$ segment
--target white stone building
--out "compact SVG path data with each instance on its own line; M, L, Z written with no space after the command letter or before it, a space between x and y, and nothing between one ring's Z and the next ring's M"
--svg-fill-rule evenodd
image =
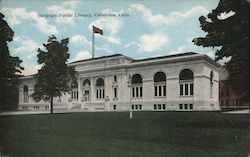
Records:
M106 56L69 63L68 66L74 67L77 73L77 80L73 83L71 92L66 94L59 98L54 98L54 109L71 109L87 111L127 111L131 110L140 111L179 111L202 110L219 110L219 71L220 65L207 56L202 54L192 53L181 54L136 60L132 58L119 54ZM34 90L35 80L33 76L25 76L20 79L19 84L19 110L50 110L49 102L40 101L36 103L31 96Z

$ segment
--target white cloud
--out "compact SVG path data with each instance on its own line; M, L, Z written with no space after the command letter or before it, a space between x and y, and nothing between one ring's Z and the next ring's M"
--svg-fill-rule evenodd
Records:
M113 17L105 17L98 19L94 21L89 24L89 28L92 32L92 26L95 26L103 30L104 35L102 36L99 35L96 37L100 38L100 37L105 39L107 41L111 43L117 44L121 44L121 40L117 35L119 31L122 27L123 26L123 22L119 19L121 18ZM110 9L103 9L101 13L109 14L107 13L116 14L121 13L124 11L116 12L115 12Z
M90 51L82 51L78 52L78 53L74 59L71 61L76 61L84 59L87 59L92 57L90 53L88 52Z
M68 24L72 25L76 24L74 22L74 16L75 12L73 10L64 8L64 7L54 5L52 6L46 7L46 10L51 13L54 14L58 15L58 16L55 20L56 23L61 24ZM69 14L67 15L74 15L72 16L63 16L65 15Z
M171 52L167 54L170 55L171 55L183 53L185 52L185 50L183 46L178 47L177 49L170 51Z
M225 12L220 14L219 16L216 17L220 20L223 20L228 18L236 14L234 13L236 12L231 11L227 13L225 13Z
M40 65L30 66L24 65L23 68L24 66L24 70L22 70L22 74L26 76L29 75L31 75L36 74L41 67Z
M141 4L132 4L129 9L131 12L136 11L142 14L145 19L152 25L154 26L158 26L164 24L175 24L183 19L191 17L195 15L200 16L201 14L205 14L205 15L209 13L209 11L205 8L201 6L197 6L192 8L192 9L187 11L183 13L184 12L175 11L171 13L171 14L167 16L160 14L153 15L152 11Z
M139 47L139 44L136 42L135 41L127 43L124 47L127 48L133 46Z
M75 45L87 44L85 45L89 47L91 46L91 42L89 41L88 40L85 36L80 35L76 35L74 36L70 39L70 43L74 44Z
M31 37L26 36L17 36L13 38L13 42L14 42L20 46L18 47L13 49L14 54L23 53L27 54L26 57L29 58L34 55L37 54L37 49L42 46L41 45L30 38Z
M159 49L164 46L164 45L168 43L169 40L167 36L164 35L157 32L153 34L145 34L141 36L139 46L139 50L142 51L148 52L152 52Z
M229 57L222 57L224 58L220 60L217 62L223 65L225 65L225 63L229 62L231 60L231 56Z
M56 35L58 32L57 28L54 26L49 24L47 20L45 18L41 17L39 17L37 12L33 11L29 12L24 8L2 8L1 11L6 15L8 23L12 26L15 26L19 24L25 20L29 21L29 23L34 23L37 29L45 34L52 35L52 34Z
M74 9L78 7L81 2L78 0L72 0L70 1L66 1L62 2L63 5L70 8Z
M92 42L91 42L84 36L80 35L76 35L74 36L70 39L70 43L73 45L82 45L88 48L88 49L92 49ZM113 52L110 49L110 48L107 44L102 47L98 47L100 46L95 45L95 49L96 51L100 51L109 53Z
M207 52L205 54L210 57L210 58L215 59L215 52L211 51Z

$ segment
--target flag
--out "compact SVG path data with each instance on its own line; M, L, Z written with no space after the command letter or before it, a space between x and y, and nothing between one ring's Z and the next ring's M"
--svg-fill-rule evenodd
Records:
M102 35L103 35L103 33L102 29L96 28L98 27L93 26L93 31L94 33L98 33Z

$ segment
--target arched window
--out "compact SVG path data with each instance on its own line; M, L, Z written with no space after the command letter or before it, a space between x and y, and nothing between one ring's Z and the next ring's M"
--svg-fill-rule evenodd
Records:
M213 84L214 74L212 70L210 73L210 96L212 99L213 95Z
M132 96L133 98L137 97L141 97L143 96L142 83L142 79L141 75L137 74L134 74L132 77L132 83L131 81L132 85Z
M157 97L167 96L166 95L166 77L165 73L161 72L157 72L154 76L154 93L156 94L153 94Z
M142 83L142 79L141 75L137 74L136 74L132 76L132 84L141 84Z
M28 86L26 85L24 85L23 88L24 100L23 98L25 104L26 103L27 103L29 99L28 94Z
M85 101L90 101L90 86L91 84L89 79L85 79L82 84L83 86L83 95L82 99Z
M181 71L179 78L181 80L193 80L193 72L189 69L185 69Z
M212 70L210 73L210 84L214 84L213 83L214 74Z
M179 76L180 88L180 95L183 96L192 96L193 94L193 82L194 78L193 73L190 69L184 69L180 72Z
M83 82L83 86L90 86L90 84L91 84L89 79L85 79Z
M105 97L105 83L103 78L98 78L96 81L96 98L99 99L104 99Z
M78 100L78 84L76 80L73 80L71 83L71 99L74 100Z

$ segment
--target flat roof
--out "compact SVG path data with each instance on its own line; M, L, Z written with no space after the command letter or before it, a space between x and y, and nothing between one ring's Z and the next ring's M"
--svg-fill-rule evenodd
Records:
M146 61L150 60L163 59L168 58L179 57L186 56L195 55L199 53L191 52L187 52L185 53L175 54L171 55L167 55L163 56L153 57L141 59L137 59L133 61L132 62L132 63L137 62Z

